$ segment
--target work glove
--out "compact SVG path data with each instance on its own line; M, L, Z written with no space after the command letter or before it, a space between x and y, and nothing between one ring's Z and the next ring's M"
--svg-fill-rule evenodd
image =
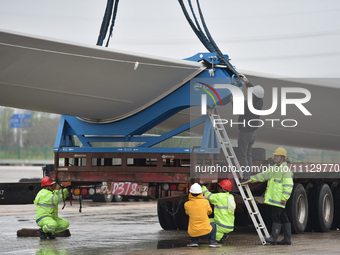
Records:
M246 85L249 81L246 77L245 75L240 73L239 76L244 82Z
M253 180L248 180L240 183L241 185L245 185L251 183L252 181Z

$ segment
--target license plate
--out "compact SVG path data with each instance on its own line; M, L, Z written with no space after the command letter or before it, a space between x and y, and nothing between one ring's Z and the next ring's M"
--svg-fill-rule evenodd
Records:
M148 194L148 186L144 184L140 185L138 183L126 182L113 182L111 188L112 186L112 191L108 191L112 194L117 195L138 196L147 196Z

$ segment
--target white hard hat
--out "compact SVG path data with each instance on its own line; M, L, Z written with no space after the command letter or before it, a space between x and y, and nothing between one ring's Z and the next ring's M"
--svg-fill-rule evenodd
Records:
M198 183L194 183L191 187L189 191L189 192L194 194L198 194L202 193L202 189L200 185Z
M264 96L264 90L262 86L258 85L257 85L252 88L252 92L255 96L259 98L263 98Z

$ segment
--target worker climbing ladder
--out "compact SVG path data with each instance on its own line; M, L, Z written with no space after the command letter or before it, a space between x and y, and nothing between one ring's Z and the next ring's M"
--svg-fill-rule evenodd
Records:
M232 173L243 200L246 206L253 223L263 245L266 245L265 237L269 238L270 236L268 232L265 224L256 203L256 202L248 185L249 184L241 185L239 178L243 177L241 171L236 171L242 169L241 168L229 138L223 124L221 123L219 114L215 113L216 114L211 113L211 110L208 110L208 114L211 122L213 126L222 150L225 157L229 165L232 170Z

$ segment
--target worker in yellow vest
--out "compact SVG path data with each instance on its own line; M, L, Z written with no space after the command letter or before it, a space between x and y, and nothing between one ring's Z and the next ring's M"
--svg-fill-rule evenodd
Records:
M274 161L276 164L268 169L267 171L251 176L251 180L241 183L243 185L248 183L263 182L267 181L267 186L265 194L265 199L264 203L272 206L272 214L271 218L273 223L272 230L270 238L266 238L266 242L272 244L287 245L291 245L291 225L287 216L285 209L287 202L291 195L293 188L293 175L291 171L286 162L284 162L287 157L287 153L285 149L279 146L274 152ZM281 242L276 242L281 230L281 226L283 227L284 238Z
M219 243L223 243L228 238L228 234L234 230L234 221L235 219L234 212L236 208L236 204L233 195L229 193L232 188L232 183L226 179L221 181L218 185L218 193L213 194L204 186L202 187L203 193L209 202L214 205L214 217L209 220L216 223L217 230L216 233L216 239Z
M58 217L58 203L65 200L68 194L68 189L63 189L55 190L55 182L50 181L49 177L44 177L41 182L43 189L39 191L33 203L37 206L36 213L36 222L39 227L41 227L40 232L40 238L43 239L55 239L55 233L65 231L69 226L69 222L62 218Z

